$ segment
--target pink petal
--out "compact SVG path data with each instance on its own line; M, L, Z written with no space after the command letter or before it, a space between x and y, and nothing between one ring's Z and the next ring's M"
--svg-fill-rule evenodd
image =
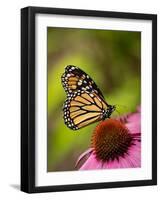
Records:
M122 163L115 159L116 160L105 162L103 165L103 169L109 169L122 168L123 164L122 166Z
M126 124L126 126L129 130L131 134L140 133L141 133L141 122L139 121L134 123L131 122Z
M132 134L135 133L141 133L141 114L139 113L134 113L132 114L131 114L128 116L126 125L128 129L129 129Z
M75 167L79 166L78 165L84 158L89 157L93 150L94 149L90 148L88 149L83 153L80 155L76 162Z
M81 170L87 170L98 169L102 169L102 162L97 160L94 153L92 153L82 166L80 169Z
M132 145L129 150L128 153L129 158L134 165L134 167L141 167L141 143L139 141L135 141L135 145Z
M130 115L129 115L127 119L127 122L131 122L135 123L141 120L141 116L140 113L135 113Z

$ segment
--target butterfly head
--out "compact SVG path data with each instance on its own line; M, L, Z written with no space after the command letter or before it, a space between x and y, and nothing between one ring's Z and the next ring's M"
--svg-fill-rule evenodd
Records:
M110 118L111 114L115 111L116 107L115 105L108 105L108 107L106 111L104 112L103 116L103 120L107 118Z

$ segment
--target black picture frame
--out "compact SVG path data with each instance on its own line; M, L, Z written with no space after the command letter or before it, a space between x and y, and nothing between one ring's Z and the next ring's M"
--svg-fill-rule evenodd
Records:
M27 7L21 9L21 190L28 193L49 192L75 190L95 189L104 188L128 187L135 186L140 186L157 185L157 15L152 14L129 13L104 11L88 10L62 9L58 8L33 7ZM53 14L66 15L81 16L117 18L127 19L152 20L152 179L148 180L128 181L117 182L103 183L79 184L73 185L49 186L43 186L39 187L35 186L35 91L35 33L35 14Z

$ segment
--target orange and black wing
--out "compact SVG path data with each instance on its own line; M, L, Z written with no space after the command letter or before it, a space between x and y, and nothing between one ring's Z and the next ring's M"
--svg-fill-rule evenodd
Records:
M66 125L70 128L74 130L76 130L95 122L102 120L104 114L108 108L108 104L105 101L102 93L99 89L94 81L84 71L77 67L72 65L68 65L65 69L65 71L61 78L62 84L67 94L67 98L65 102L63 107L64 121Z
M93 92L91 93L83 91L80 93L74 93L69 96L68 97L64 104L63 110L64 114L64 121L67 126L71 129L76 130L86 126L92 123L99 121L103 119L103 115L107 107L106 103L98 96L98 94Z
M62 84L67 94L77 92L86 91L91 92L95 91L100 97L104 99L102 92L99 89L96 84L89 75L84 72L84 71L77 67L72 65L68 65L67 67L66 65L65 71L61 78Z

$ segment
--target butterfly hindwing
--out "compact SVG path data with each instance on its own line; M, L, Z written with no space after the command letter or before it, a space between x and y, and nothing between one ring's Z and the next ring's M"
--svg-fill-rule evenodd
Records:
M80 92L82 93L77 94L76 92L68 95L68 97L64 104L63 110L64 112L64 121L66 125L70 128L74 130L76 130L95 122L102 120L104 110L108 108L107 107L105 103L103 103L96 93L89 93L85 91Z

